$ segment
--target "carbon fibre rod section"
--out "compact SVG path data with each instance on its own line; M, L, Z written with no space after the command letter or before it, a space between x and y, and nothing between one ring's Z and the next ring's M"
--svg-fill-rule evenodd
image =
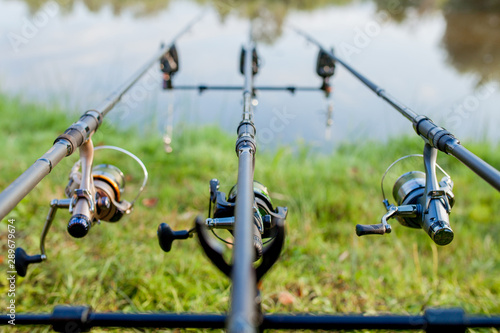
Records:
M238 158L238 174L237 181L238 193L235 203L235 217L233 259L233 268L231 274L232 285L231 296L231 306L226 328L228 333L250 333L257 332L256 328L258 324L258 313L256 303L257 292L256 283L256 274L253 266L254 258L256 252L254 244L259 243L262 248L262 241L260 232L254 232L256 228L253 221L253 214L254 194L253 187L256 145L255 135L256 131L253 121L254 113L252 102L253 96L253 76L258 68L254 68L253 56L256 51L251 32L250 33L248 43L242 48L242 67L244 76L243 97L243 110L242 119L237 129L238 137L235 147ZM257 67L257 60L254 66Z

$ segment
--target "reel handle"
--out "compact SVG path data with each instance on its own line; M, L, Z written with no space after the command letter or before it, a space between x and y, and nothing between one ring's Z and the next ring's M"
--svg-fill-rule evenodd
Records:
M177 239L186 239L191 237L191 232L188 230L173 231L169 225L165 223L161 223L158 228L157 233L159 244L163 251L170 252L172 245L173 241Z
M18 275L22 277L26 276L28 265L34 263L39 263L43 261L42 256L43 255L36 255L30 256L21 248L16 248L15 253L15 267Z
M370 225L366 225L356 224L356 235L361 236L371 234L378 234L383 235L386 233L391 233L392 229L390 225L386 221L391 218L397 214L398 208L392 205L390 205L386 214L381 218L381 223L377 224Z
M390 233L392 229L391 229L390 225L385 225L382 223L378 223L380 224L367 225L357 224L356 227L356 232L357 236L360 236L372 234L378 234L383 235L386 233Z

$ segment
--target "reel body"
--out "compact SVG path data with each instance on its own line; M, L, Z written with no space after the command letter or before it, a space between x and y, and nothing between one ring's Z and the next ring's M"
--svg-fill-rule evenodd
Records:
M214 229L223 229L229 231L232 235L235 225L235 204L238 193L236 185L231 188L228 196L223 192L219 191L219 183L218 179L211 179L210 184L209 219L196 218L195 227L189 230L173 231L168 224L164 223L159 225L157 233L160 247L166 252L170 252L173 241L186 239L197 233L201 245L210 260L226 275L230 276L232 265L226 262L223 255L223 251L215 240L207 234L209 229L221 242L232 244L218 235ZM269 270L279 257L285 239L284 227L287 211L287 207L273 207L270 195L266 187L261 183L254 181L253 185L254 193L254 212L253 216L254 226L254 244L255 252L254 261L261 259L260 264L256 269L258 281Z
M146 185L148 177L147 171L142 161L136 156L124 149L112 146L99 146L94 149L89 139L89 141L82 150L80 160L76 162L71 171L68 184L65 191L66 195L71 199L69 209L73 216L68 225L68 231L73 237L80 238L85 236L93 225L100 221L113 222L117 222L125 215L130 213L135 202ZM100 150L112 150L117 151L130 157L136 161L142 169L144 178L141 186L135 198L130 202L123 198L123 194L125 190L125 177L123 172L116 166L109 164L100 164L92 168L93 158L93 151ZM88 204L88 208L83 210L79 209L79 203L81 199L85 199ZM92 154L88 153L92 150Z
M116 166L108 164L102 164L95 166L92 170L92 178L95 189L95 212L94 221L118 222L130 209L132 204L127 201L121 199L125 190L125 177L122 171ZM81 184L81 173L77 171L70 174L70 180L65 190L66 197L72 198L76 190L80 188Z
M254 196L254 225L256 237L254 237L254 246L256 250L255 260L261 259L263 248L262 238L263 239L276 237L276 223L272 223L278 218L285 219L286 215L280 214L278 209L274 209L272 203L267 187L260 183L254 180L253 184ZM232 187L226 199L225 193L218 191L219 183L217 179L210 180L210 189L211 199L209 203L209 215L210 217L211 206L214 205L213 216L206 219L206 224L219 239L222 239L214 233L214 229L221 228L228 230L232 234L234 226L234 211L237 194L237 184Z
M68 224L68 233L75 238L85 237L93 225L101 221L112 222L118 222L125 215L130 213L136 200L145 187L148 177L147 171L141 160L131 153L121 148L112 146L104 146L94 147L89 139L82 147L80 151L80 159L73 166L70 173L68 183L65 189L66 199L55 199L51 201L49 210L42 233L40 241L40 250L41 254L30 256L21 248L16 248L16 270L20 276L26 276L28 264L41 262L47 259L45 251L45 240L57 211L61 208L68 209L72 216ZM144 173L144 178L141 186L135 198L130 202L122 198L125 191L125 174L117 167L110 164L99 164L92 168L94 151L103 149L115 150L131 157L140 165Z
M396 218L400 224L407 227L423 229L437 245L447 245L453 240L454 234L449 222L449 215L454 204L453 183L448 174L436 164L437 150L426 143L423 155L409 155L395 161L385 172L381 183L383 202L387 212L382 218L380 224L374 225L356 225L356 232L358 236L370 234L381 234L390 233L393 228L386 222L391 218ZM392 192L396 205L390 204L384 193L384 179L393 166L405 159L411 157L423 157L425 172L419 171L413 171L405 172L395 180ZM445 175L438 184L436 173L436 166Z
M414 205L419 204L424 207L426 177L426 173L419 171L410 171L400 176L393 186L393 197L398 206L407 205ZM445 176L439 183L439 187L445 189L445 190L450 210L454 205L453 183L449 177L450 176ZM411 217L397 216L396 218L401 225L413 228L421 228L421 221L416 217Z

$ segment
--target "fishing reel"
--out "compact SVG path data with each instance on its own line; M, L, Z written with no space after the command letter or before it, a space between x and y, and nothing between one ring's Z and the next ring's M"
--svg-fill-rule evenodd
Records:
M358 236L390 233L392 229L387 221L392 218L396 218L401 225L412 228L422 228L437 245L447 245L453 240L454 234L449 222L449 216L455 201L453 191L453 182L448 174L436 164L437 150L426 143L423 155L409 155L399 159L390 165L384 174L381 182L383 202L387 212L382 218L380 224L370 225L356 225L356 232ZM384 179L393 166L404 160L413 157L423 157L425 172L417 171L406 172L397 178L392 189L392 193L396 204L390 204L384 193ZM437 181L436 166L444 175L440 182Z
M227 197L225 193L219 191L220 181L213 178L210 182L210 194L208 218L204 220L200 218L196 219L195 227L189 230L174 231L165 223L160 224L157 233L160 247L166 252L170 251L174 240L186 239L192 237L196 232L201 244L207 255L218 268L229 276L231 265L227 263L223 257L221 249L212 237L207 235L210 230L216 238L229 245L233 245L233 243L219 235L215 230L227 230L232 236L235 225L235 204L238 190L236 185L232 187ZM254 194L253 215L253 229L254 233L253 242L255 251L254 262L262 258L262 262L257 271L258 278L262 276L278 258L284 242L284 225L287 214L287 207L278 207L274 208L267 187L254 180L253 185Z
M278 207L278 211L274 211L268 189L261 183L254 181L253 186L255 200L253 207L253 220L254 236L255 260L261 259L263 250L263 243L262 239L273 239L276 235L276 219L286 219L286 208ZM206 220L206 225L220 240L225 241L215 233L214 229L227 229L232 235L234 226L234 210L237 194L237 184L231 188L226 201L225 193L218 191L219 183L217 179L210 180L210 188L211 200L209 203L209 217L213 206L213 217Z
M90 139L80 147L80 159L73 166L69 175L69 180L65 190L66 198L52 200L42 233L40 243L41 254L30 256L21 248L17 248L15 253L16 257L15 265L18 275L25 277L28 264L41 262L47 259L45 251L45 240L57 211L60 208L68 209L72 216L69 221L67 228L69 234L76 238L85 237L93 225L101 221L112 222L117 222L132 211L133 205L144 188L148 177L147 171L141 160L131 153L121 148L112 146L105 146L93 147ZM117 167L110 164L100 164L92 167L93 153L99 150L114 150L129 156L135 160L141 167L144 173L144 179L136 197L130 202L124 199L125 185L125 174Z
M163 56L160 60L160 68L163 73L163 90L169 89L173 89L172 78L175 73L179 71L179 60L178 55L175 44L163 55ZM162 43L161 48L165 47Z
M316 72L322 79L322 84L320 89L325 92L325 96L328 98L332 92L332 88L329 82L330 79L335 73L336 64L334 59L333 59L324 51L320 48L317 58L316 68ZM331 51L333 54L333 47Z
M130 213L133 204L125 200L121 200L125 189L125 177L122 171L114 165L106 164L101 164L92 168L92 177L93 185L95 189L93 198L91 192L80 188L82 175L79 169L81 163L77 162L70 173L69 182L65 189L65 194L70 199L69 212L72 213L76 204L79 199L85 199L94 207L90 209L94 214L92 221L88 216L74 215L68 224L68 233L75 238L80 238L85 236L93 225L98 221L117 222L125 215Z

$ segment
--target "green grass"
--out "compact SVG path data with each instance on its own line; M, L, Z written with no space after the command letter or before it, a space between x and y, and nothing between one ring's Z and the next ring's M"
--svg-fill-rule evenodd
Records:
M287 240L281 259L264 279L262 290L264 310L268 312L365 313L418 313L430 306L461 306L469 313L500 314L500 194L451 157L440 154L438 161L450 174L455 182L456 203L450 218L456 239L446 247L435 246L424 232L406 228L392 220L393 233L389 235L358 238L353 231L356 223L377 223L384 212L379 191L380 178L386 167L398 157L411 153L421 153L423 143L415 135L385 144L343 145L332 155L315 154L305 146L295 153L285 146L271 152L257 152L255 178L268 186L276 204L288 206ZM141 198L158 198L155 208L146 207L140 199L131 215L114 224L104 222L94 227L85 239L73 239L65 232L70 213L63 210L58 213L46 243L48 261L30 266L27 277L17 279L17 312L49 312L57 304L89 304L98 312L116 311L135 312L159 311L224 312L228 310L230 287L228 279L209 263L195 239L176 243L170 253L163 253L157 243L156 230L159 223L166 222L176 229L190 228L197 214L207 215L209 179L218 177L226 194L236 180L237 160L234 150L235 138L213 127L182 129L174 140L174 153L164 154L160 137L120 131L105 123L94 137L94 142L120 146L142 158L150 173L150 183ZM73 122L59 112L0 95L0 173L0 189L4 188L52 146L53 140ZM51 198L62 198L69 170L77 158L77 154L64 160L8 216L16 219L16 245L23 248L30 254L38 253L39 238ZM470 143L466 147L500 169L500 155L494 146ZM6 218L0 226L2 270L7 271ZM0 279L0 306L5 309L7 298L6 279ZM48 328L17 328L16 332L46 332ZM283 301L285 293L291 293L290 302ZM125 162L115 160L120 168Z

